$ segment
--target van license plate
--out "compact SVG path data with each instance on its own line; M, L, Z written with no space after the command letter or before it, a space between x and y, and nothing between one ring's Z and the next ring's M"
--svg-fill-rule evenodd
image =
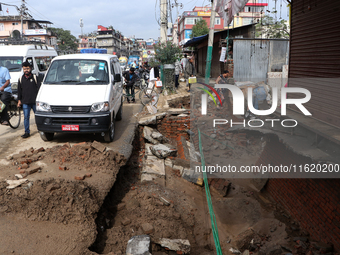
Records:
M79 131L79 125L62 125L62 131Z

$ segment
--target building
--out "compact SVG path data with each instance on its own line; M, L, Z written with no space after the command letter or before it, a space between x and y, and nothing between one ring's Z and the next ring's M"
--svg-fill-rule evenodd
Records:
M47 29L47 25L53 24L52 22L43 20L36 20L32 18L24 18L22 26L23 41L35 42L46 43L46 44L54 47L57 43L56 36L52 32ZM12 42L21 40L21 16L0 16L0 40L5 41L9 40Z
M202 19L206 21L209 28L210 26L211 7L207 6L202 7L194 7L192 11L185 11L179 19L178 24L179 24L178 33L178 44L183 45L190 40L192 32L192 27L196 24L197 20ZM269 5L266 3L259 3L255 0L249 0L244 9L235 16L229 27L230 28L235 28L256 23L265 15L265 8ZM216 14L215 21L214 31L220 31L228 28L228 27L224 27L224 20L217 15ZM178 30L173 28L173 39L174 37L174 31Z
M97 40L96 35L80 35L79 38L78 47L78 51L82 50L80 49L91 48L96 48L97 46Z
M99 48L103 48L107 49L108 54L115 54L119 56L120 56L123 37L120 33L116 32L113 28L109 28L99 25L97 30L98 34L96 38L97 40L97 47Z

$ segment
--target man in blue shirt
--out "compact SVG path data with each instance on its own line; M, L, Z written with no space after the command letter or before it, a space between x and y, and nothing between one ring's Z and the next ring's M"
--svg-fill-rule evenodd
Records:
M130 95L131 98L132 96L132 100L133 104L135 101L135 97L134 86L138 78L136 74L135 73L135 69L131 67L129 71L125 71L123 74L124 79L125 77L126 86L125 88L127 96L128 95ZM127 98L127 102L130 103L130 100L128 96Z
M11 89L10 78L11 80L10 74L7 68L5 67L0 66L0 84L1 100L6 106L2 112L0 118L0 123L3 125L9 125L8 120L8 114L7 109L8 111L8 106L10 103L12 90Z

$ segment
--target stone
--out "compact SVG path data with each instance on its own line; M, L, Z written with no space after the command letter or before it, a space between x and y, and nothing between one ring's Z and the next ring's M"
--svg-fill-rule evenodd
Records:
M148 156L153 156L153 152L152 154L150 147L154 145L153 144L147 143L145 145L145 155Z
M273 245L275 246L268 247L266 250L266 254L271 255L280 255L282 254L282 250L280 245Z
M41 168L41 167L37 167L29 170L26 170L26 173L29 175L37 172L42 169Z
M245 250L243 253L243 255L249 255L249 253L250 255L249 250Z
M174 165L173 168L175 170L179 170L181 175L183 174L184 167L182 166Z
M252 239L253 240L255 238L256 234L254 230L250 228L246 230L238 235L234 240L234 242L236 246L239 250L243 250L247 249Z
M13 159L13 156L11 155L7 156L6 157L6 158L8 161Z
M155 115L151 115L151 116L144 117L139 119L139 125L143 125L145 126L149 125L153 125L157 124L157 119Z
M24 153L20 153L18 154L14 154L12 157L14 160L22 158L26 156Z
M106 150L106 146L96 141L94 141L91 145L91 147L97 150L102 153Z
M177 154L177 149L175 146L168 144L158 144L156 145L150 147L150 148L153 154L159 158L162 159L166 158L170 156L176 156Z
M75 176L75 180L84 180L85 179L85 175L78 175L80 176Z
M313 246L322 253L332 252L333 251L333 247L332 244L328 244L321 242L315 242L317 243L313 243Z
M189 254L190 252L190 244L189 240L185 239L175 239L161 238L155 241L155 242L163 247L173 251L176 251L178 255L179 254ZM179 253L180 252L182 253Z
M154 131L151 133L151 137L155 139L161 143L169 142L168 141L168 139L159 132L158 131Z
M46 187L46 192L48 192L59 189L62 187L58 184L54 183L50 184Z
M22 179L18 180L6 180L6 183L10 185L5 188L9 189L13 189L19 186L27 181L27 179Z
M86 172L85 177L90 178L88 177L92 177L92 173L87 173Z
M188 168L184 168L183 171L182 178L190 182L191 182L200 186L203 186L203 174L201 172L197 172Z
M125 226L130 224L131 222L131 220L127 218L124 218L121 222L122 225Z
M126 251L126 255L151 255L150 251L149 253L150 247L150 237L147 235L138 235L140 236L135 236L131 238L128 242Z
M27 163L23 163L25 164L22 164L21 169L27 169L29 167Z
M158 176L165 176L165 169L164 160L158 158L154 156L151 156L146 159L145 159L143 163L142 174L144 173L149 174L154 174Z
M145 139L149 141L151 143L155 145L159 143L159 141L153 138L151 137L153 136L151 136L154 131L152 128L145 126L143 130L143 134Z
M143 223L141 226L142 229L145 234L150 234L154 232L154 230L153 226L149 223Z

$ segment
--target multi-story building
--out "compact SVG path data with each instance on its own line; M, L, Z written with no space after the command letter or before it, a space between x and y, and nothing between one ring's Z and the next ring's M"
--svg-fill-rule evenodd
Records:
M78 51L82 50L80 49L91 48L96 48L97 46L97 40L96 35L81 35L79 36L78 47Z
M201 19L205 20L209 28L210 26L211 7L207 6L202 7L194 7L192 11L187 11L183 12L182 16L178 20L178 44L183 45L190 40L192 32L192 28L200 18ZM256 0L249 0L243 10L235 15L233 20L229 26L229 28L234 28L259 22L261 18L265 15L265 8L269 5L266 3L257 3ZM216 14L215 21L214 31L220 31L228 28L224 26L224 20L217 15ZM175 35L177 28L173 28L172 34L173 42L177 39Z
M37 20L30 18L24 17L22 27L21 24L21 16L0 16L0 40L4 41L7 40L11 40L12 42L16 40L27 41L33 41L44 43L48 45L55 46L57 43L56 36L52 32L47 29L47 25L53 22L42 20ZM21 28L22 30L22 39L21 36Z
M98 25L98 31L97 29L98 34L96 38L97 40L97 47L99 48L103 48L107 49L107 53L110 54L115 54L119 56L120 54L121 49L121 45L123 37L120 33L116 32L114 29L105 27L100 25Z

